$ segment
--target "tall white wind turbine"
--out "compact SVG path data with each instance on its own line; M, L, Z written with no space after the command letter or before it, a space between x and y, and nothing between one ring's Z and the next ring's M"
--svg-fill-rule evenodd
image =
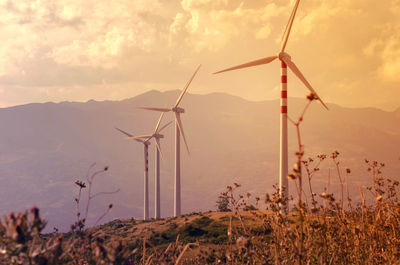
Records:
M279 188L281 195L287 198L289 193L288 180L286 177L288 172L288 143L287 120L287 66L297 76L312 93L317 96L319 100L326 109L328 109L325 104L317 95L315 91L297 67L291 59L290 55L285 52L285 50L292 26L299 4L300 0L297 0L294 7L283 35L280 51L278 55L260 59L236 66L213 73L215 74L238 69L250 67L269 63L278 58L281 62L281 95L280 118L280 163L279 184ZM288 209L286 205L286 212Z
M160 128L161 121L163 117L164 113L162 113L158 121L154 131L152 135L146 135L134 136L127 133L121 130L120 131L125 134L132 139L142 141L145 145L145 187L145 214L146 212L146 200L147 202L147 217L148 215L148 186L147 182L148 170L148 146L149 142L153 137L155 140L155 218L158 219L160 218L160 154L162 158L163 157L161 149L160 139L165 138L160 132L165 129L168 125L173 122L170 122ZM147 195L147 200L146 198Z
M150 144L149 140L144 140L136 138L133 135L118 128L116 128L116 129L130 138L131 138L139 142L143 143L144 147L144 161L145 165L144 170L144 208L143 219L148 221L149 217L149 205L148 186L148 148Z
M184 109L179 107L179 105L188 88L201 66L200 64L185 86L178 98L175 104L172 108L165 108L145 107L141 107L141 109L163 112L163 113L168 112L174 112L175 118L175 165L174 188L174 216L178 216L181 215L181 179L180 156L180 135L182 135L188 154L190 154L189 148L187 142L184 132L182 123L180 115L184 113Z

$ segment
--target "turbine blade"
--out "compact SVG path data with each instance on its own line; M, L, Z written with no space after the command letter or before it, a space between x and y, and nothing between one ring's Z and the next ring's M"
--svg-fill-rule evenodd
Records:
M175 106L173 107L177 107L181 101L188 88L195 76L199 70L201 66L200 64L197 69L196 69L194 73L188 82L185 86L177 100Z
M164 129L169 125L173 122L172 121L168 123L162 127L157 131L158 133L162 131Z
M318 95L319 94L316 94L318 98L318 99L324 107L328 110L330 109L327 107L327 106Z
M176 119L178 126L179 130L183 138L188 154L190 155L190 153L186 138L184 132L182 122L180 116L180 114L176 113L175 114Z
M217 74L228 71L244 68L251 67L264 64L267 64L271 62L277 58L277 56L270 56L272 57L268 57L261 59L253 61L243 64L229 68L213 73L213 74Z
M159 127L164 114L164 112L162 112L159 119L155 129L154 133L157 133Z
M164 158L163 154L161 150L160 139L156 137L155 139L156 141L156 146L160 154L162 159Z
M141 136L137 136L131 137L134 139L145 139L150 138L154 135L139 135Z
M137 107L138 109L142 109L155 111L164 112L168 112L172 110L168 108L163 108L147 107Z
M312 87L298 68L291 59L287 57L282 57L283 60L288 66L291 70L303 83L309 90L317 95L318 99L327 110L328 108L324 102L321 99L316 92Z
M281 40L281 47L282 45L288 30L291 19L292 20L294 9L292 9L292 11L289 17L288 23L287 23L283 34Z
M146 142L151 140L154 136L152 134L152 136L147 138L145 141Z
M295 17L299 4L300 0L297 0L293 9L287 25L283 36L282 38L281 47L281 52L284 52L290 33L293 23Z
M116 127L115 128L115 129L129 137L135 137L133 135L120 129Z
M132 139L132 138L138 142L143 143L144 143L144 141L140 139L135 139L134 136L116 127L115 128L115 129L126 135L128 138L128 139Z
M283 48L285 39L288 39L288 29L293 16L294 9L293 9L290 15L288 22L286 26L283 34L281 40L281 50L282 52L285 49L286 45L285 43L285 48L284 46Z

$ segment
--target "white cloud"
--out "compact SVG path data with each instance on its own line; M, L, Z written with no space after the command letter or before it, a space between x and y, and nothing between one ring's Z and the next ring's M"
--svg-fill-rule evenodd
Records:
M0 18L0 36L3 40L0 53L0 76L8 76L18 74L17 68L23 68L23 61L33 60L37 57L43 57L43 49L47 50L46 57L57 63L72 66L82 66L108 68L115 67L125 48L133 47L148 51L154 46L157 39L157 31L151 22L142 17L147 13L157 14L161 9L157 0L135 1L121 0L113 2L88 0L84 2L69 0L64 0L55 2L50 0L40 0L34 1L22 0L20 1L3 1L0 5L3 14Z
M394 31L398 34L391 35L385 42L381 51L382 63L380 70L382 73L383 77L388 79L392 81L395 80L399 80L400 72L400 36L399 32L400 28L400 24L399 27Z
M209 9L211 6L211 8L227 6L229 0L182 0L181 3L182 8L186 10L186 11L190 11L194 9L202 8Z
M338 13L340 9L336 0L335 3L329 1L322 1L320 5L308 12L303 16L297 17L296 23L296 27L294 27L294 31L302 34L303 35L307 35L311 33L314 27L319 26L324 23L330 21L330 19Z
M370 41L363 50L364 54L369 58L379 58L379 63L376 68L376 71L382 80L391 81L399 81L400 71L400 20L396 23L389 23L379 26L379 35L372 39Z
M243 35L243 32L249 32L251 37L261 39L268 38L272 30L271 18L278 16L286 7L279 7L273 3L269 3L265 4L260 8L247 7L243 2L236 5L231 3L227 0L214 1L206 0L197 1L191 0L182 0L181 4L182 10L175 18L170 27L170 38L173 44L178 43L183 38L187 45L197 51L207 50L216 51L223 48L229 42L233 40L237 37ZM185 28L186 32L182 32Z
M270 36L272 29L271 31L271 26L269 25L267 25L261 28L256 32L255 37L257 39L265 39L269 37Z

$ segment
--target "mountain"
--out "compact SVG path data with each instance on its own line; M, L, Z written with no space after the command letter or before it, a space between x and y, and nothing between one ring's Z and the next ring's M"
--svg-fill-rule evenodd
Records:
M108 164L110 169L104 174L97 176L93 188L95 192L121 189L118 194L99 196L92 201L88 223L92 224L106 209L109 202L115 205L105 220L116 218L142 218L143 192L143 146L135 141L128 140L113 128L118 127L137 135L151 133L160 114L136 108L140 106L170 106L176 101L179 90L165 92L151 91L123 101L89 101L85 103L68 102L32 104L0 109L0 120L3 126L0 135L0 214L24 210L32 205L37 205L49 222L48 228L55 226L65 231L75 219L76 209L74 199L77 195L77 186L73 183L78 179L85 180L89 165L96 161L95 171ZM191 150L190 157L183 151L182 174L182 190L183 212L215 209L215 202L219 193L234 182L243 184L242 190L262 196L267 192L273 192L272 185L278 182L279 142L279 100L252 102L224 93L213 93L205 95L187 94L182 102L184 128ZM364 158L386 162L385 175L399 180L400 158L400 111L388 112L372 108L346 108L328 103L330 111L326 111L318 102L313 102L307 112L301 125L301 134L307 157L339 150L342 170L347 167L353 169L349 179L351 192L358 194L358 186L368 185L372 177L367 173ZM162 162L161 185L161 216L172 216L173 202L173 191L174 125L165 130L165 138L161 143L165 158ZM331 160L327 160L322 163L320 172L312 178L316 192L321 192L326 183L330 171L333 192L338 190L336 171ZM295 120L306 105L306 99L290 98L289 115ZM153 214L154 169L154 144L150 145L150 213ZM289 154L294 154L297 146L295 128L289 123ZM172 114L166 114L164 123L173 119ZM289 165L293 165L294 155L290 159ZM292 184L291 191L294 195L295 188ZM83 193L83 202L87 199Z
M397 109L394 113L396 117L400 118L400 107L398 108Z

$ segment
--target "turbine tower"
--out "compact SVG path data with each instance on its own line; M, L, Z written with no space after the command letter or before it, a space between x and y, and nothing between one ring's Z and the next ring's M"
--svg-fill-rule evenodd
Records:
M139 108L143 109L162 112L162 113L169 112L174 112L175 118L175 154L174 187L174 216L178 216L181 215L181 178L180 155L180 136L182 135L188 154L190 154L189 148L187 142L184 132L182 123L180 115L184 113L184 109L179 107L181 101L188 88L201 66L200 64L185 86L178 98L175 104L172 108L166 108L144 107Z
M164 136L160 132L165 129L168 125L172 123L172 122L167 123L167 124L160 128L161 121L163 117L164 113L162 113L158 121L154 131L152 135L129 136L133 139L148 142L153 138L155 139L155 219L160 219L160 156L163 157L161 149L160 141ZM148 146L145 145L145 161L148 156ZM146 169L148 172L148 163L146 163ZM144 194L148 194L148 190L146 190ZM145 185L145 189L147 189L146 184ZM122 132L126 134L125 132L121 131Z
M144 147L144 160L145 164L144 171L144 208L143 219L148 221L149 217L149 205L148 186L148 150L150 143L148 140L144 140L135 138L133 135L118 128L114 128L124 134L130 138L132 138L137 141L143 143Z
M300 0L297 0L294 7L283 35L281 45L281 49L278 55L260 59L236 66L213 73L215 74L238 69L250 67L269 63L278 58L281 62L281 95L280 118L280 151L279 184L279 189L281 196L288 198L289 191L287 175L288 171L288 143L287 120L287 66L299 78L310 91L316 95L318 99L326 109L328 109L324 102L318 97L315 91L291 59L290 55L285 52L285 50L292 26L299 4ZM289 206L285 205L285 211L287 212Z

